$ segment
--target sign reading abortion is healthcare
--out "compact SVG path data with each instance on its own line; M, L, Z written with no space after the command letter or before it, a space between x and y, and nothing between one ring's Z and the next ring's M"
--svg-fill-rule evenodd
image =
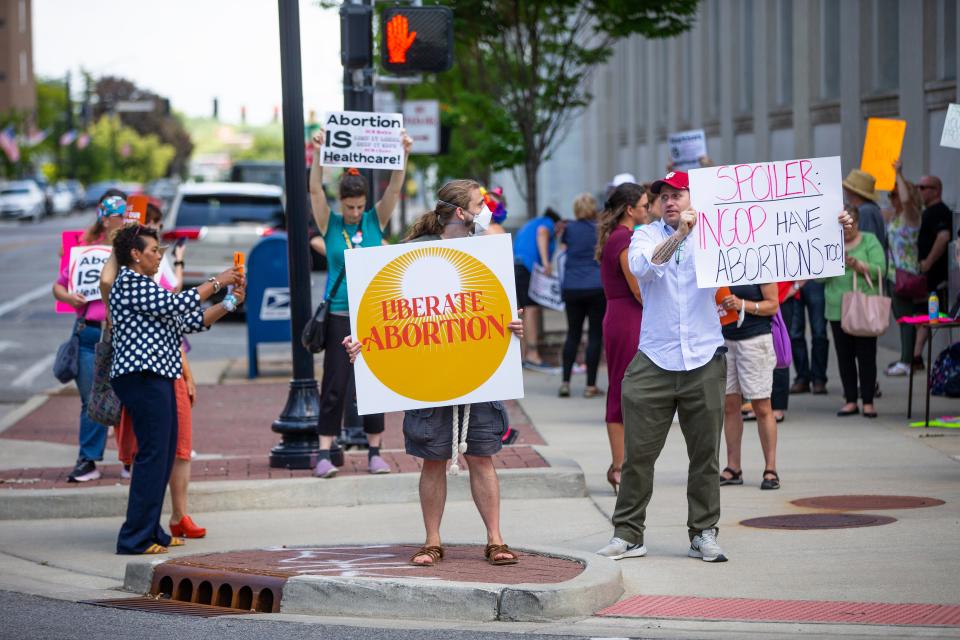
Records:
M687 242L694 241L698 286L702 288L813 279L842 275L845 270L843 233L837 218L843 207L840 161L839 156L754 164L730 165L693 170L688 174L692 206L698 213L697 223Z
M355 366L358 412L364 414L517 398L524 397L519 344L507 326L516 316L516 295L510 236L497 235L347 250L345 257L352 332L363 348Z
M320 162L321 166L334 166L394 170L403 168L403 149L402 140L403 114L386 113L343 111L326 113L323 122L325 136Z

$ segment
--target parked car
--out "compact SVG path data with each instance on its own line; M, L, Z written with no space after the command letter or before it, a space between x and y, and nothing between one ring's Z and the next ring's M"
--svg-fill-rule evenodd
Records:
M63 182L67 187L73 193L75 201L75 206L78 208L82 207L85 197L85 188L79 180L70 179Z
M63 181L53 186L51 199L52 211L54 215L69 215L76 207L77 202L73 191Z
M33 180L24 180L5 183L0 188L0 215L4 218L10 218L39 222L45 214L46 202L44 194Z
M119 184L115 181L104 181L91 184L87 187L82 204L82 208L96 208L100 200L107 191L112 188L119 188Z
M262 238L285 228L284 205L282 190L276 186L246 183L188 183L180 186L172 205L164 220L164 241L173 242L182 238L187 241L184 275L184 287L196 286L223 271L226 265L232 264L234 252L241 251L248 255L253 246Z
M238 161L231 167L230 182L256 183L273 185L284 188L285 184L284 163L280 161Z

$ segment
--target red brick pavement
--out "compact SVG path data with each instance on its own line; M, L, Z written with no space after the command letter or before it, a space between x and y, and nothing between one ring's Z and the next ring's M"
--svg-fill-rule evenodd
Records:
M303 575L361 577L403 577L508 584L547 584L567 581L582 573L584 566L578 561L535 554L520 553L520 562L514 565L492 566L484 560L484 547L479 545L444 545L445 559L432 567L416 567L408 564L408 559L419 549L419 545L364 545L337 547L282 547L187 556L170 560L161 565L168 574L176 573L174 567L181 566L244 575L268 575L280 577Z
M198 390L198 400L193 412L193 447L202 458L192 463L192 479L196 481L267 479L310 476L309 470L270 469L268 451L279 442L279 436L269 429L286 399L288 386L284 384L258 384L254 385L219 385L201 386ZM51 397L40 407L0 434L0 438L76 445L79 397L63 395ZM27 468L0 471L0 486L7 488L42 489L47 488L81 488L126 483L120 476L120 465L100 465L104 477L99 480L80 484L65 482L70 468ZM517 402L507 401L512 426L520 435L513 446L506 447L494 459L496 466L503 469L547 467L547 463L530 446L544 442ZM394 473L415 472L420 468L419 460L403 453L402 413L387 414L382 453ZM340 475L366 474L366 452L348 452ZM210 454L224 457L212 459L202 457ZM108 448L114 448L114 440L108 439Z

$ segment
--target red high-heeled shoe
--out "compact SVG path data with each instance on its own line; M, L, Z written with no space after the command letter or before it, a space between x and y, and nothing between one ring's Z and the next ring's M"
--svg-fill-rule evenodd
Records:
M206 529L197 525L190 517L189 515L185 515L178 523L170 525L170 531L173 536L189 538L203 538L206 534Z

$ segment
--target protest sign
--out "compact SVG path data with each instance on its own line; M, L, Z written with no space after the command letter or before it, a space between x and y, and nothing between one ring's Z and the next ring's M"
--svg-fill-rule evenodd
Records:
M960 104L950 104L947 111L941 138L940 145L946 147L950 147L960 149Z
M674 169L683 171L700 167L699 157L707 155L706 139L704 130L699 129L668 134L668 145L671 159Z
M900 156L907 121L894 119L868 118L866 133L860 169L875 177L875 190L891 191L895 185L895 172L893 164Z
M439 102L435 100L413 100L404 102L403 109L404 120L408 134L414 142L413 149L415 153L432 155L440 153L440 115Z
M68 292L81 294L90 302L101 299L100 285L100 274L103 267L109 259L113 249L108 245L78 245L71 248L70 253L68 273Z
M463 404L524 397L519 341L514 338L507 325L516 317L516 296L511 241L507 235L498 235L347 250L345 257L352 333L363 349L354 366L359 414Z
M69 266L71 251L72 248L80 244L85 232L82 230L67 230L62 232L61 237L61 250L59 267L60 273L69 275ZM63 302L58 301L54 304L56 313L67 314L72 314L77 311L70 305ZM68 288L69 286L69 276L68 278Z
M391 170L402 169L404 165L404 156L401 132L403 128L403 114L388 113L344 111L326 113L323 122L325 136L320 162L321 166L333 166Z
M686 243L693 242L698 286L702 288L825 278L844 274L844 244L841 225L836 221L843 207L840 161L839 156L765 163L721 166L694 170L688 173L692 206L698 213L697 222Z

